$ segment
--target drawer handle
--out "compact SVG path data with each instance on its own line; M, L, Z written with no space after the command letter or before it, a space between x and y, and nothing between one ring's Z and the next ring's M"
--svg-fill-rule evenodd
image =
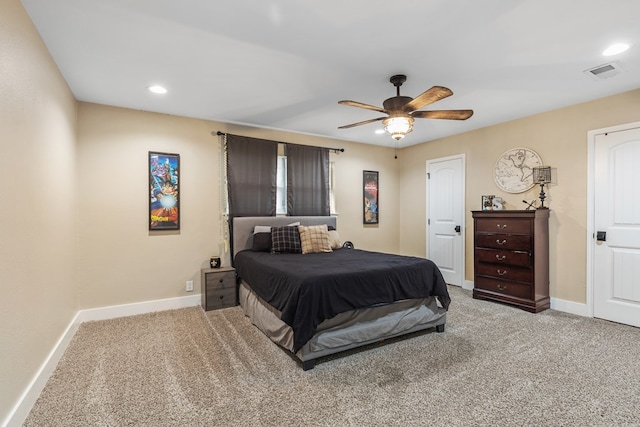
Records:
M497 268L497 273L499 276L503 276L507 274L507 270L502 271L498 269Z
M507 228L507 224L497 224L497 228L500 229L505 229Z
M219 298L220 299L222 300L224 297L224 295L220 295Z
M506 259L506 255L502 255L496 254L496 259L500 261L502 261Z
M504 239L501 241L497 239L496 238L496 243L499 245L503 245L507 243L507 241L508 240Z
M503 286L499 284L498 283L497 288L502 291L503 291L507 289L507 288L506 284L505 286Z

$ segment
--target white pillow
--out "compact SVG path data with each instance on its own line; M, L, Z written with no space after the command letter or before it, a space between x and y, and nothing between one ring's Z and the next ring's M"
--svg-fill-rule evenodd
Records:
M328 233L329 242L332 249L338 249L342 247L343 242L342 242L338 233L337 230L329 230Z
M254 234L257 233L262 233L262 232L266 233L270 233L271 231L271 226L262 226L256 225L258 226L254 226Z

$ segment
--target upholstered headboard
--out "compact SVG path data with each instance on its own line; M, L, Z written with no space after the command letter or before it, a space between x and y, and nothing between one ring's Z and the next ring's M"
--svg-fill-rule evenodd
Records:
M264 226L285 226L297 222L305 226L325 224L336 227L336 216L297 216L275 217L237 217L233 219L233 257L238 252L245 249L249 249L253 247L253 233L255 225Z

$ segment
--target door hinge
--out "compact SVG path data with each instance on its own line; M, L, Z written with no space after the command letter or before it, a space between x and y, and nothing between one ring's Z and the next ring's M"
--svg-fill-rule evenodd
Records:
M430 225L430 219L428 219L427 222L428 225Z
M430 179L430 172L427 172L427 178Z

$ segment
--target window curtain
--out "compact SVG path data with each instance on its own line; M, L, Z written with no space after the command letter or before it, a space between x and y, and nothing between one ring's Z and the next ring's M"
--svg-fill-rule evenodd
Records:
M287 215L292 216L304 216L308 215L323 216L330 215L329 157L329 149L300 145L286 144L285 149L287 160Z
M239 216L276 216L276 177L278 142L233 135L227 135L227 175L229 219Z

